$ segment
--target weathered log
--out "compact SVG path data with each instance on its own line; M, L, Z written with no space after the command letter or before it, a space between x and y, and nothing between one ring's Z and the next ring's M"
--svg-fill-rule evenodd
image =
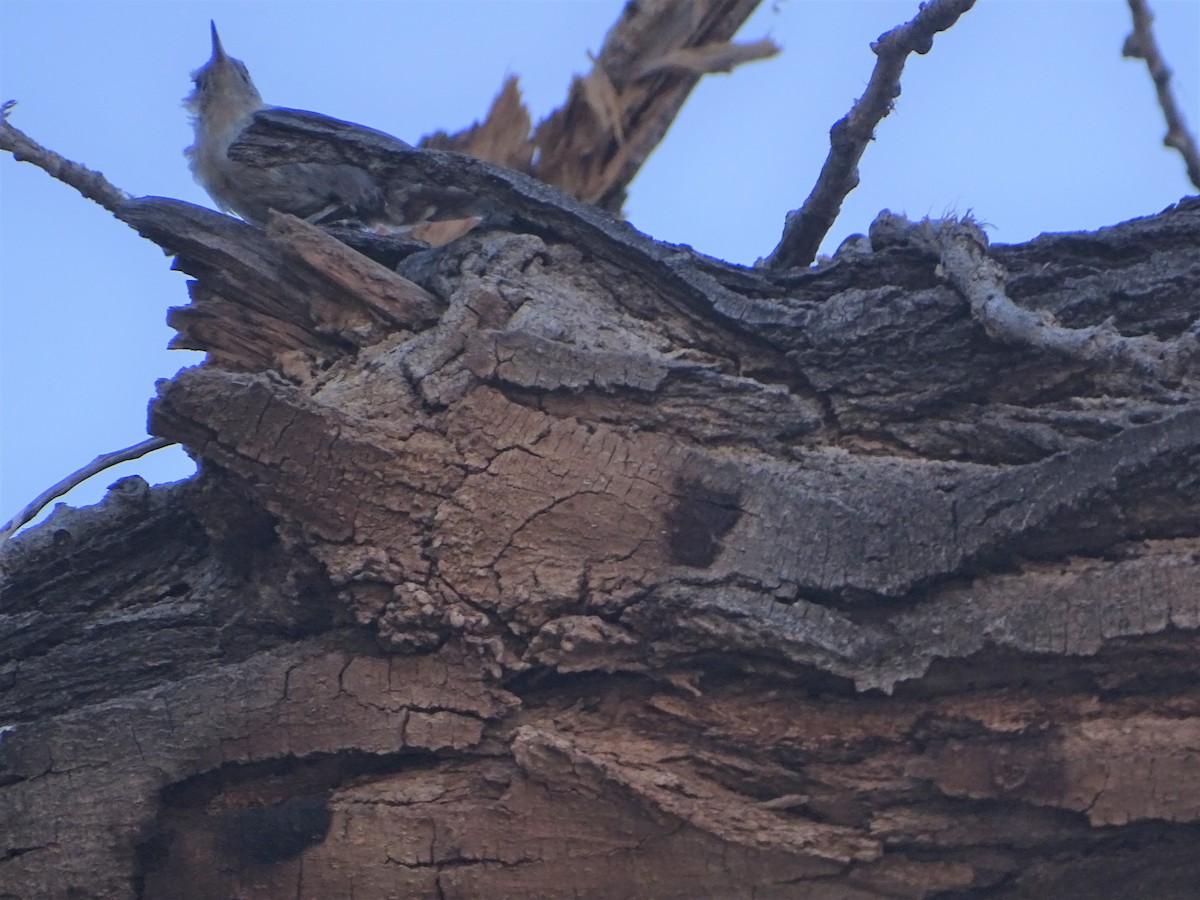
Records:
M995 333L947 274L938 228L888 219L819 268L784 272L734 267L651 239L528 178L450 153L396 148L382 139L282 112L265 120L273 147L295 133L297 152L343 155L388 177L469 198L487 218L471 234L437 250L373 237L363 257L316 230L281 216L264 232L164 198L127 201L117 212L193 274L192 305L173 317L185 344L210 351L209 362L163 384L150 413L153 433L181 441L202 465L193 482L155 490L128 481L104 508L59 515L5 549L0 797L4 884L39 886L45 896L237 897L730 896L1190 896L1199 877L1200 775L1198 771L1200 411L1189 347L1200 269L1200 201L1102 231L980 251L1004 269L1006 298L1062 330L1100 325L1182 348L1169 374L1124 366L1121 354L1060 352Z

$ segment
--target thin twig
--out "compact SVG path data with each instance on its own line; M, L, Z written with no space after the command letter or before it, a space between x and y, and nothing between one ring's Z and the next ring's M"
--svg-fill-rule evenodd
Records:
M66 493L93 476L107 469L124 462L137 459L154 451L173 445L177 442L161 437L152 437L136 445L117 451L98 456L90 463L40 494L0 529L0 540L6 540L24 525L30 521L47 505L56 498Z
M113 185L100 173L86 168L59 155L37 143L12 125L8 118L17 101L9 100L0 105L0 150L10 151L17 161L32 163L56 179L78 190L82 195L115 214L119 206L129 199L129 195Z
M974 0L932 0L924 4L912 20L884 34L872 45L877 61L865 92L845 117L834 124L830 131L831 148L814 188L800 209L788 214L780 243L765 260L765 265L777 268L801 267L811 264L823 239L838 216L843 200L859 184L858 163L878 124L892 110L894 101L901 93L899 78L909 53L925 54L931 49L934 35L953 26L960 16L974 6Z
M1170 85L1172 73L1164 61L1152 31L1153 16L1144 0L1128 0L1133 20L1133 32L1126 38L1122 52L1124 57L1144 59L1156 88L1159 103L1163 111L1168 129L1163 144L1178 151L1185 161L1189 178L1194 186L1200 189L1200 157L1195 140L1188 128Z
M973 316L991 338L1009 344L1026 347L1109 368L1127 368L1161 380L1173 380L1196 368L1200 357L1200 343L1195 326L1175 339L1165 341L1149 335L1121 336L1110 319L1089 328L1069 328L1058 324L1051 313L1023 308L1008 297L1005 288L1007 273L988 253L988 239L978 224L969 219L913 222L885 211L872 226L872 233L881 228L891 233L903 233L909 240L939 255L942 273L968 302Z

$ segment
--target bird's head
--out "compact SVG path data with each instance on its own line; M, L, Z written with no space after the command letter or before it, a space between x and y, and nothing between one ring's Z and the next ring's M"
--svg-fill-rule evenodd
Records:
M264 104L243 63L227 55L224 50L214 23L211 23L212 55L209 61L191 75L196 88L185 100L185 105L197 120L216 128L233 123L248 114L262 108Z

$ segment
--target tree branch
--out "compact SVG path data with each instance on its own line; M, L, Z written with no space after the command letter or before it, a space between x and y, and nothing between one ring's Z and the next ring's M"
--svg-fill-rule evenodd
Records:
M1059 325L1051 313L1019 307L1005 292L1007 274L1002 266L988 255L988 239L980 227L970 219L912 222L884 210L872 225L872 234L904 232L939 256L943 273L970 304L972 314L991 338L1010 344L1021 345L1083 362L1100 364L1108 368L1125 367L1160 380L1174 380L1196 367L1200 352L1196 324L1173 340L1161 340L1150 335L1126 336L1118 333L1111 318L1093 327L1069 328Z
M934 35L953 26L959 17L974 5L974 0L933 0L924 4L912 20L884 34L872 45L877 61L866 90L847 115L833 125L830 132L831 148L814 188L800 209L788 214L780 243L765 260L766 265L777 268L795 268L809 265L815 257L820 243L835 221L845 198L859 183L858 163L879 122L892 110L894 101L901 93L899 78L908 55L914 52L924 55L931 49Z
M14 99L0 105L0 149L9 151L17 161L32 163L45 171L54 178L74 188L86 198L95 202L114 214L120 205L129 199L129 195L112 184L100 173L86 168L59 155L37 143L11 124L8 119L10 113L17 103Z
M485 120L455 134L435 133L418 142L421 149L454 150L531 175L579 199L614 212L621 208L628 185L663 138L693 88L705 73L730 71L741 64L775 55L780 49L769 37L750 43L734 43L730 40L761 0L646 0L628 6L609 31L588 75L573 79L566 101L533 129L514 76L507 79ZM428 223L413 233L438 244L447 223Z
M1128 0L1133 20L1133 32L1126 38L1122 53L1127 58L1139 58L1145 60L1156 90L1168 127L1163 144L1180 152L1185 162L1189 178L1193 185L1200 189L1200 153L1183 117L1170 86L1172 73L1163 59L1152 31L1153 16L1144 0Z
M88 464L41 493L0 529L0 541L9 539L24 525L30 521L48 504L56 498L63 495L95 475L121 463L137 459L152 452L174 445L175 441L160 437L152 437L133 446L120 450L100 455Z
M533 136L539 152L532 175L578 198L614 212L623 206L626 188L664 136L701 76L695 69L679 68L682 61L696 62L697 52L710 60L723 44L724 63L732 65L758 57L727 44L761 0L645 0L627 6L608 34L589 74L572 82L567 102L538 125ZM756 45L760 54L767 50L762 41Z

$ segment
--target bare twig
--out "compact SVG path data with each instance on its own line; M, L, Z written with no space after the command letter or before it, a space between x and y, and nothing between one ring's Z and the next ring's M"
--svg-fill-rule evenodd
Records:
M1170 86L1172 73L1163 59L1152 31L1153 16L1144 0L1128 0L1133 20L1133 32L1126 38L1122 52L1125 57L1145 60L1156 89L1158 99L1166 120L1168 129L1163 141L1164 145L1179 151L1185 162L1189 178L1194 186L1200 189L1200 157L1195 140L1188 128Z
M0 540L6 540L33 518L54 499L66 493L93 476L107 469L124 462L137 459L154 451L173 445L175 441L159 437L152 437L138 444L122 450L100 455L90 463L40 494L0 529Z
M879 122L890 112L901 91L899 78L909 53L929 53L935 35L953 26L960 16L974 6L974 0L933 0L924 4L912 20L884 34L871 46L878 59L864 94L856 101L847 115L833 125L830 132L831 148L815 186L801 208L788 214L780 243L764 261L767 266L781 268L807 266L813 261L821 242L835 221L845 198L859 183L858 163Z
M41 168L53 177L78 190L82 195L114 213L121 204L129 199L129 195L113 185L100 173L86 168L59 155L37 143L8 122L9 114L17 103L12 99L0 105L0 149L9 151L17 161L29 162Z
M1005 288L1007 273L988 253L988 241L980 226L970 219L929 221L914 224L885 210L872 226L872 234L882 230L892 234L903 233L906 238L939 255L943 274L968 301L973 316L993 340L1058 354L1067 358L1113 368L1123 367L1162 380L1172 380L1196 368L1200 357L1200 341L1195 327L1174 339L1165 341L1151 336L1122 336L1109 320L1088 328L1070 328L1059 325L1049 312L1025 309L1008 298Z

